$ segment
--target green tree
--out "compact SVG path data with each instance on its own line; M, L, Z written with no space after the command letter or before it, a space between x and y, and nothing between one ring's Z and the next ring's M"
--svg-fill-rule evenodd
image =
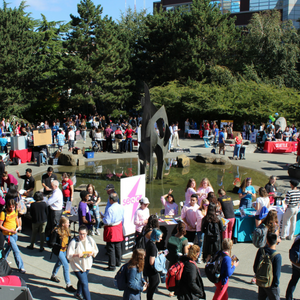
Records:
M299 74L297 70L297 65L299 57L299 36L291 21L281 22L281 12L274 10L254 14L248 26L241 45L244 47L243 56L241 56L241 65L245 65L244 74L246 79L259 78L265 82L272 82L279 86L283 84L289 87L295 87L299 89Z
M78 16L71 15L71 30L68 34L65 53L64 62L66 85L64 97L64 101L74 107L88 103L92 104L96 103L98 107L103 111L110 112L114 109L122 107L122 104L131 94L128 88L131 82L129 76L125 76L129 68L128 55L128 44L120 40L120 34L117 24L106 16L102 18L102 9L101 5L95 6L91 0L82 0L78 6ZM67 91L71 91L70 95Z
M183 83L189 80L202 80L210 74L209 71L211 67L218 65L226 66L231 64L233 60L239 29L236 28L233 18L229 18L229 14L222 14L220 10L216 5L212 5L210 0L195 0L191 6L190 10L183 8L173 11L159 12L152 15L148 15L146 19L147 30L144 36L140 37L138 43L138 52L136 56L135 67L139 71L140 77L151 85L160 85L166 82L174 80L178 80Z

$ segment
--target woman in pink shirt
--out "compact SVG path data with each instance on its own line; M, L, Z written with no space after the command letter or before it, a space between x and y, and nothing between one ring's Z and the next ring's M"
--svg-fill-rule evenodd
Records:
M161 196L161 201L165 208L165 212L164 215L171 216L178 215L178 206L175 202L174 197L172 194L173 190L170 189L167 195Z
M181 212L181 217L184 222L186 225L186 236L189 242L194 242L196 230L196 224L197 220L196 216L196 212L199 208L198 203L197 205L198 197L196 194L192 194L190 199L190 203L188 206L184 206Z
M196 189L195 191L196 187L196 181L192 178L190 178L187 184L185 191L185 205L189 205L191 196L193 194L197 194Z
M215 192L214 191L208 178L203 178L197 190L198 196L199 194L198 201L198 205L201 205L202 200L207 198L208 193L213 192Z
M2 179L1 186L2 191L4 191L4 183L6 183L7 187L8 189L10 185L12 182L16 187L17 191L18 189L18 181L12 174L8 174L7 170L6 172L5 170L2 175Z
M134 224L136 227L136 237L138 237L142 231L143 227L148 223L149 214L149 210L148 207L150 203L147 197L142 197L140 200L140 206L136 211L134 217Z

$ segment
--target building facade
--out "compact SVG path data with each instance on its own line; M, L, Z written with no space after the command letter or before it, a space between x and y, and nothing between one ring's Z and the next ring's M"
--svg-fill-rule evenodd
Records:
M281 11L282 20L291 20L296 28L299 28L299 22L297 21L300 17L300 0L212 0L211 3L217 3L224 14L229 12L232 16L236 16L236 22L235 22L237 26L244 26L248 24L253 14L261 11L275 9ZM193 2L190 0L163 0L156 2L154 2L153 7L155 11L158 7L162 6L164 10L173 10L182 5L189 6Z

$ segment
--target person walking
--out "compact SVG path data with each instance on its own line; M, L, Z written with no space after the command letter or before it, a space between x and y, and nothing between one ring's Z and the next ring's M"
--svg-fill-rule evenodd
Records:
M20 273L22 274L26 273L23 261L20 254L20 251L17 244L18 237L17 233L20 229L21 231L20 220L18 217L18 212L16 209L16 204L14 199L6 199L6 209L0 213L0 227L7 243L4 252L5 258L6 260L11 250L13 251L15 261Z
M88 286L88 275L92 267L93 261L93 257L95 258L98 253L98 248L95 242L92 237L88 236L88 228L84 225L79 226L79 236L71 240L68 247L67 254L67 258L73 271L78 279L77 288L77 292L75 293L75 297L80 300L91 300L90 292Z
M220 277L220 281L214 285L217 287L214 295L213 300L228 300L228 290L229 278L233 273L236 267L238 266L239 262L238 260L232 260L231 255L231 251L233 246L233 242L230 238L225 238L222 243L222 252L224 256L222 261L221 268Z
M287 207L283 216L283 220L282 233L281 239L283 240L287 239L290 240L293 238L296 226L297 216L298 211L300 204L300 191L297 187L299 183L297 180L291 180L290 182L291 190L287 192L286 196L285 203ZM289 221L290 223L289 234L287 237L287 231Z
M34 198L35 202L31 204L30 210L30 214L32 218L32 226L31 241L30 245L27 246L27 249L33 250L34 249L34 245L36 238L36 234L39 233L40 237L40 252L44 252L45 231L47 222L48 208L46 202L43 201L43 196L42 192L37 191L34 195L33 200Z
M69 219L63 216L62 216L57 227L53 230L52 235L53 235L52 239L55 243L60 249L57 256L57 260L52 272L50 280L59 283L60 281L57 274L62 264L63 267L63 272L64 278L66 285L66 291L75 293L76 291L71 284L69 270L69 264L67 258L67 250L69 242L70 236L71 236L69 226Z
M173 128L173 145L175 146L176 142L177 143L177 147L180 147L179 142L179 136L178 131L180 131L180 129L178 127L178 122L176 122Z
M148 284L143 278L143 273L145 261L145 250L141 249L135 249L133 252L132 256L128 264L126 272L127 281L127 285L124 291L123 296L123 300L141 300L141 292L143 292L147 290Z
M224 125L220 133L219 134L219 154L221 154L222 149L223 151L223 155L225 155L226 148L225 145L225 132L226 130Z

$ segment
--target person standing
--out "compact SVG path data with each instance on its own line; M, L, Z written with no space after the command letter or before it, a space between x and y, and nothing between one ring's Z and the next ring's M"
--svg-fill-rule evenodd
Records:
M293 294L295 290L297 283L300 277L300 264L298 264L292 263L292 276L288 285L286 292L286 300L293 300ZM295 240L294 243L296 243L297 241L298 245L299 245L300 235L298 235ZM298 249L298 251L300 251L300 247Z
M239 159L240 155L240 151L242 144L243 141L241 133L239 132L237 136L235 138L235 142L234 151L233 158L237 159L235 160Z
M24 264L20 254L20 251L17 245L18 236L17 232L21 230L20 221L18 217L18 212L16 209L16 204L14 199L6 199L6 209L0 213L0 228L7 242L4 253L6 260L11 250L13 251L15 261L20 273L23 274L27 272L24 268Z
M73 201L74 188L73 183L68 174L67 173L63 173L62 178L62 185L63 201L65 209L66 207L66 203L69 201Z
M77 288L77 292L75 293L75 297L80 300L91 300L91 297L88 285L88 275L92 267L93 261L93 257L95 258L98 253L98 248L95 242L92 237L88 236L88 228L84 225L79 226L79 236L71 240L68 247L67 254L67 258L73 271L78 279Z
M270 201L270 205L273 205L275 201L274 197L277 190L277 188L275 184L276 182L276 178L277 180L276 176L273 176L273 175L269 177L269 181L265 186L265 188L268 194Z
M280 290L279 286L280 282L281 270L282 259L281 254L276 252L276 246L278 237L276 233L268 231L267 236L267 244L264 248L260 248L257 252L253 267L254 273L257 274L258 268L262 260L262 256L266 254L269 255L272 262L273 280L270 287L261 287L259 285L258 291L258 300L266 300L267 298L271 300L280 300ZM256 274L256 283L258 284L259 279Z
M105 189L108 195L109 196L111 195L109 194L115 193L115 189L113 184L108 184ZM110 201L110 197L108 197L107 204L105 209L105 213L106 213L108 209L111 205Z
M170 152L170 150L172 147L173 133L173 128L174 124L173 124L169 126L170 135L168 145L168 152Z
M112 135L113 131L110 127L110 124L109 123L104 131L104 133L106 140L106 148L107 152L113 152L112 145Z
M124 239L123 232L123 228L122 224L124 220L124 209L118 202L119 196L115 193L111 193L109 197L110 206L107 210L104 215L101 215L104 225L104 240L107 244L106 248L108 253L109 258L108 267L103 270L108 271L115 271L116 267L121 265L121 257L122 255L121 244Z
M140 204L140 206L136 211L134 215L134 224L136 227L136 232L135 234L137 238L141 233L144 226L148 223L148 219L150 215L149 213L149 209L148 207L150 203L147 197L142 197L139 202Z
M225 145L225 126L223 126L222 130L219 134L219 154L221 154L221 150L223 150L223 155L225 155L226 148Z
M184 264L182 275L180 282L180 287L177 292L177 299L179 300L202 299L206 299L203 282L201 277L200 272L195 262L198 258L200 254L200 249L198 245L193 245L189 248L187 256L181 256L180 259Z
M100 235L99 229L100 223L100 219L99 204L101 201L101 199L98 193L95 189L95 188L92 184L88 184L87 186L87 190L89 198L87 203L91 214L94 218L95 219L94 230L92 230L91 234L94 235L94 234L99 235Z
M26 172L25 175L20 176L20 175L19 171L16 171L18 178L25 180L23 189L25 190L25 191L22 196L31 197L33 196L33 192L35 185L35 180L32 175L32 169L27 168L25 172Z
M26 248L31 250L34 249L34 245L36 238L36 234L39 233L40 237L40 252L44 251L45 231L47 222L48 208L46 202L43 201L43 195L40 191L36 192L33 198L34 198L35 202L31 204L30 210L30 214L32 218L32 229L31 242L29 246Z
M179 142L179 136L178 131L180 131L180 129L178 127L178 123L177 121L173 127L173 145L174 147L177 143L177 147L180 147Z
M53 173L53 169L52 167L48 167L47 172L46 174L42 175L42 185L44 188L43 194L46 196L50 195L52 192L52 188L51 183L55 180L57 180L57 176L54 174Z
M287 192L285 200L285 205L286 203L287 207L283 216L282 236L281 237L282 240L286 239L290 240L293 238L296 226L297 216L298 211L300 204L300 191L297 187L299 183L297 180L291 180L290 182L291 190ZM290 222L289 234L287 237L287 232L288 224Z
M214 295L213 300L228 300L228 288L229 278L233 273L235 269L238 265L240 261L232 261L231 255L232 245L233 247L233 242L230 238L225 238L222 243L222 251L224 256L222 261L221 268L220 277L220 281L214 285L217 287Z
M198 198L198 205L201 205L201 202L205 199L207 199L209 193L214 192L213 188L208 178L203 178L200 183L198 187L197 192L196 194L199 195Z
M5 170L5 165L3 161L3 157L0 155L0 178L2 178L2 176Z
M51 185L53 192L50 198L48 199L47 204L49 207L48 219L47 228L47 234L50 234L54 228L54 227L58 226L62 213L63 199L63 195L60 189L59 188L59 182L55 179L51 184Z
M124 291L123 296L123 300L141 300L141 292L143 292L147 289L148 285L146 281L143 278L143 274L145 259L145 251L142 249L135 249L133 252L132 256L128 264L126 272L127 282L128 283Z
M68 151L71 151L72 152L74 148L75 140L75 131L73 130L73 126L70 126L68 133L68 141L69 147Z
M91 216L88 204L87 203L89 200L89 193L86 191L81 191L80 194L81 200L78 207L78 211L79 227L80 225L84 225L86 226L88 230L88 234L91 234L93 226L95 223L95 219L92 219Z
M120 143L121 143L123 138L123 134L120 126L118 126L116 131L114 132L115 136L116 152L120 152Z
M190 123L188 117L185 122L185 135L184 133L185 137L186 139L188 137L188 133L190 128Z
M65 135L62 130L63 129L59 129L57 134L57 138L56 136L59 151L62 151L63 147L65 143Z
M261 216L261 212L264 206L267 210L269 210L270 205L270 201L266 189L262 187L260 187L259 190L259 196L261 196L257 198L254 207L256 211L255 218L256 227L258 227L262 222L262 220L266 217L262 214ZM267 211L265 210L266 213L265 214L269 211Z

